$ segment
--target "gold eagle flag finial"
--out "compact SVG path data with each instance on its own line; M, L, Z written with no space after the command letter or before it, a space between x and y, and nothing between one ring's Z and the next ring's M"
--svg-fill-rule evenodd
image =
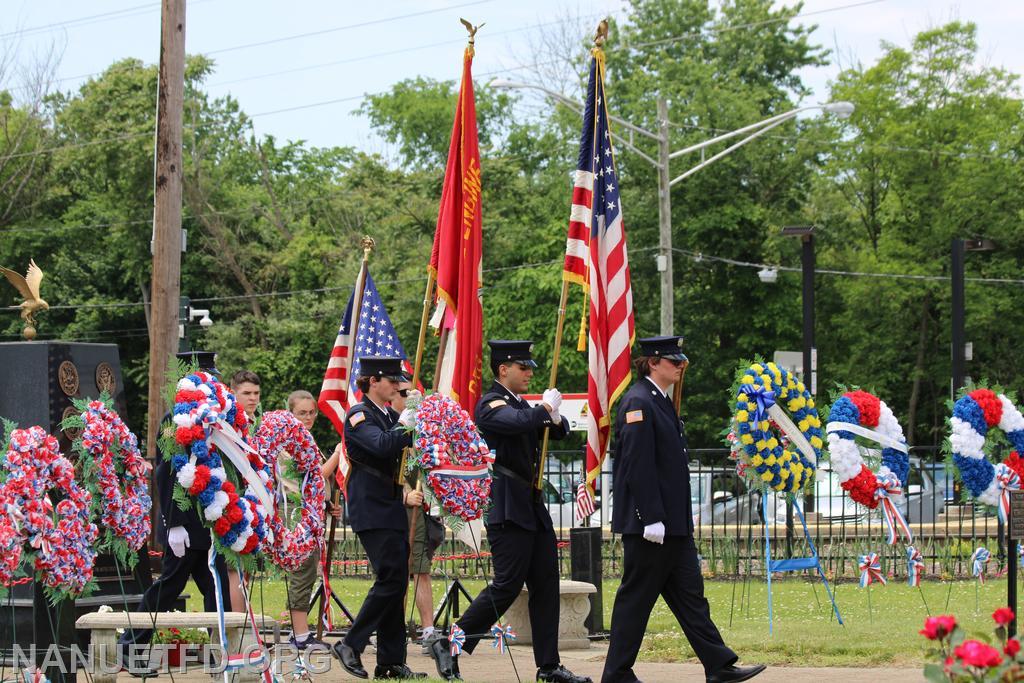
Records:
M602 48L608 37L609 31L609 23L607 19L603 19L599 24L595 33L594 42L595 47Z
M460 18L460 22L464 25L469 34L468 44L471 49L475 43L475 36L479 29L483 27L485 23L478 25L474 25L464 18Z
M35 320L34 316L38 312L48 310L50 305L40 297L40 285L44 275L43 271L35 264L34 260L30 260L30 265L24 277L15 271L0 266L0 271L18 291L23 300L19 307L21 311L21 317L26 322L22 334L25 339L30 341L36 337Z

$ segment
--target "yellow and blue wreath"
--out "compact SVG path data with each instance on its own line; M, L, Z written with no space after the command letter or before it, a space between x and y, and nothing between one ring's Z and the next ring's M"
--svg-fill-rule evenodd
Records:
M740 470L754 486L790 493L799 492L812 479L823 442L821 424L813 398L802 383L788 371L771 362L756 362L741 366L738 375L732 428L739 445Z

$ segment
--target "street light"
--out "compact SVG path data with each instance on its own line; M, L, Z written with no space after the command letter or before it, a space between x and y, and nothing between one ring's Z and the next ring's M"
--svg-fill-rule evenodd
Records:
M796 117L802 112L821 110L835 115L840 118L847 118L855 109L852 103L843 101L800 107L674 152L669 152L669 126L667 100L659 97L657 101L658 132L651 132L612 115L608 118L626 130L656 141L659 147L656 159L637 147L629 140L616 133L612 134L614 140L656 168L658 175L659 217L659 252L657 256L658 269L661 274L661 301L660 324L661 335L673 334L673 271L670 190L672 186L772 129ZM675 178L670 180L670 160L708 147L741 135L747 135L722 151L699 163ZM539 85L500 79L490 81L490 87L505 89L529 89L538 91L578 112L582 111L581 104L562 94Z

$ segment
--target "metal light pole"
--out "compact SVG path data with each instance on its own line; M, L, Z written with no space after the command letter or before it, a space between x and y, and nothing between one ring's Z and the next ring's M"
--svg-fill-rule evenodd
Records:
M614 116L609 116L610 120L627 131L649 138L658 144L657 160L632 144L632 134L627 140L617 133L612 134L614 141L628 149L653 166L658 173L659 227L659 248L657 258L657 267L660 274L660 334L667 335L674 334L673 305L674 295L670 190L673 186L717 160L729 154L774 128L797 117L802 112L819 110L834 114L840 118L847 118L854 110L854 104L844 101L800 107L670 153L668 106L665 98L657 98L657 133L649 131ZM741 135L745 136L725 149L695 165L680 175L670 180L670 163L672 159L705 149L718 143ZM536 90L578 112L582 111L581 104L562 94L539 85L495 79L489 85L496 88Z
M814 345L814 273L815 269L814 226L784 226L781 235L799 237L802 244L801 262L802 278L802 354L803 380L809 392L815 396L817 381L816 352ZM787 545L791 546L794 531L792 502L787 500ZM814 497L812 493L805 496L804 505L805 511L810 512L814 511Z
M951 399L955 400L958 391L964 386L966 374L965 368L966 364L965 351L966 344L965 333L965 253L969 251L978 252L995 250L995 244L989 239L968 239L954 238L951 244L951 351L952 356L951 373Z

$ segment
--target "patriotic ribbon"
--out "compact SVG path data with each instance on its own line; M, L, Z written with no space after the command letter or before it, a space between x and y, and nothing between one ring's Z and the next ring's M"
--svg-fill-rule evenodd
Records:
M320 565L321 581L323 590L322 601L322 619L324 627L327 631L334 631L333 616L333 607L332 592L327 564L326 544L321 537L320 544Z
M921 578L925 568L921 552L913 546L909 546L906 550L908 559L908 586L920 586Z
M491 627L491 634L494 638L494 643L491 645L500 653L504 653L509 641L514 641L517 637L516 633L512 630L511 626L506 625L504 628L496 624Z
M889 545L895 545L897 538L897 530L901 531L908 544L913 542L911 529L892 498L903 495L902 486L898 477L893 472L886 472L877 476L878 487L875 492L875 496L881 503L888 531L888 537L887 541Z
M985 579L985 571L987 564L990 560L991 554L987 548L983 547L978 547L971 556L972 568L972 575L978 578L980 583L984 585Z
M748 396L748 400L752 398L756 403L756 407L754 413L754 420L761 421L768 419L768 409L776 403L776 394L773 390L767 389L765 387L749 384L743 384L740 391Z
M1000 493L997 509L999 519L1004 525L1008 523L1009 517L1010 495L1010 490L1018 490L1022 487L1019 475L1012 469L1003 463L999 463L995 465L995 479L998 485Z
M452 657L456 657L461 654L464 648L466 640L466 635L463 629L456 624L451 627L449 636L450 648L450 653Z
M866 587L874 582L879 582L884 585L886 580L882 573L880 562L880 556L876 553L870 553L867 555L861 555L859 568L861 572L860 581L860 587Z

